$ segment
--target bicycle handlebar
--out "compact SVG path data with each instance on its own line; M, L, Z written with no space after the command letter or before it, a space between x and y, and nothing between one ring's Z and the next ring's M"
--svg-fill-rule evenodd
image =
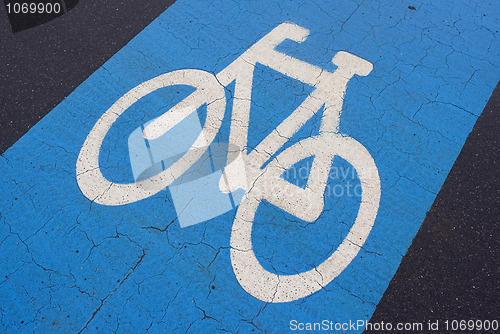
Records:
M354 55L341 51L335 55L332 61L339 68L334 72L329 72L322 69L321 68L275 50L278 45L287 39L300 43L304 42L309 34L309 30L291 23L283 23L274 29L262 38L246 51L232 63L217 75L218 80L224 85L227 85L237 78L239 72L241 72L245 69L252 70L256 63L260 63L290 77L317 88L321 86L329 86L333 82L338 81L338 74L347 82L355 74L362 76L368 75L371 71L373 67L371 63ZM338 71L337 75L333 75Z

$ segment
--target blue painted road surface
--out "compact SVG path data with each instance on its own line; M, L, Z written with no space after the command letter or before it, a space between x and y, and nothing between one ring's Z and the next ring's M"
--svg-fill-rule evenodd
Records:
M262 1L235 2L178 1L153 22L16 143L1 157L0 288L0 325L5 332L167 332L172 333L255 332L282 333L294 330L294 324L327 321L333 325L369 320L497 82L500 50L494 3L443 2L414 4L416 11L401 3ZM167 140L175 148L159 143L195 116L200 121L187 124L199 134ZM365 326L360 326L347 332L362 332ZM193 192L186 200L186 187ZM221 157L227 165L219 168ZM492 15L483 16L485 7Z

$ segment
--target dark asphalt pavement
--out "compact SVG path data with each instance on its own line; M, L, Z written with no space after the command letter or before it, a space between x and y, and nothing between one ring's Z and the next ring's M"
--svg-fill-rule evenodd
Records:
M0 123L0 153L2 153L56 106L89 76L174 2L173 0L159 1L128 1L109 0L105 1L81 1L70 11L56 19L30 29L12 33L6 10L2 3L0 7L0 84L2 90L0 97L1 114Z
M500 150L500 85L498 85L474 127L425 220L372 317L372 322L425 322L430 321L492 319L498 318L500 313L500 231L498 227L500 222L500 176L499 172Z

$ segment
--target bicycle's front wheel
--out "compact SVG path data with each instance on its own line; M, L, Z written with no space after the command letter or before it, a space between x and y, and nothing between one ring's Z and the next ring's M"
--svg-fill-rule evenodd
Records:
M225 110L226 101L224 89L219 83L213 74L201 70L190 69L174 71L161 75L143 83L131 90L123 96L106 111L93 127L86 139L79 154L76 166L77 182L82 192L87 198L100 204L114 206L132 203L151 196L168 186L186 171L201 157L215 137L221 125ZM121 114L141 98L158 89L175 85L187 85L195 87L196 91L179 103L183 109L188 108L192 111L207 103L207 114L205 123L200 134L191 147L179 160L160 173L147 179L138 182L126 184L114 183L108 180L102 175L99 164L99 154L104 138L113 124Z
M231 260L234 272L241 286L249 293L256 298L266 302L288 302L305 297L321 289L328 284L343 271L356 256L366 240L373 226L378 210L380 198L380 181L377 168L373 159L364 146L354 139L333 134L323 134L318 136L305 139L282 152L275 160L274 164L270 163L263 175L255 181L254 186L245 196L238 209L232 229L231 240ZM294 211L291 207L302 206L302 210L312 210L316 208L300 204L301 200L283 184L284 180L279 178L285 169L289 168L295 163L318 152L319 147L321 155L328 151L330 157L339 156L345 160L355 168L361 183L362 195L359 210L354 223L348 234L340 245L323 263L308 271L293 275L278 275L264 269L257 259L253 250L251 236L253 223L256 211L261 201L265 200L290 213ZM315 197L315 201L323 201L324 187L321 196ZM273 183L279 183L278 186L269 186ZM266 178L266 172L271 176ZM308 193L302 193L305 197Z

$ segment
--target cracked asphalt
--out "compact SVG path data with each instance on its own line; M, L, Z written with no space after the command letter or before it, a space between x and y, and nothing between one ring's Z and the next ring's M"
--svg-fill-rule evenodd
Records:
M500 58L498 7L492 2L345 2L337 5L326 1L257 1L239 2L205 1L125 2L112 0L101 3L81 1L69 13L34 28L12 34L4 10L0 16L1 155L0 244L0 327L2 332L60 332L289 333L291 320L302 322L370 320L374 322L422 322L451 319L499 319L498 296L498 160L498 85ZM300 44L285 40L276 50L332 72L337 68L330 61L337 51L347 51L373 63L373 72L365 77L355 77L347 86L339 131L363 144L376 162L381 182L381 203L373 229L353 262L333 281L314 294L289 303L260 302L239 285L232 268L230 240L236 209L203 223L181 229L169 190L124 206L103 206L84 196L77 185L75 165L84 140L100 116L125 93L142 82L169 71L192 68L218 73L277 25L290 21L311 31L308 39ZM339 245L353 225L360 202L359 196L335 195L335 191L360 182L347 161L335 158L325 208L317 220L307 223L265 202L258 208L252 236L255 255L265 270L289 276L319 266ZM315 89L258 63L254 73L248 146L252 150ZM126 139L135 128L162 114L170 101L179 101L193 90L183 85L151 94L129 108L112 127L102 145L99 160L103 176L116 183L133 182ZM216 142L228 142L230 109L235 101L235 84L229 84L226 89L227 111ZM317 113L284 148L319 132L321 118ZM311 161L303 161L295 169L307 170ZM198 111L201 121L207 115L203 107ZM304 179L288 179L303 187Z

